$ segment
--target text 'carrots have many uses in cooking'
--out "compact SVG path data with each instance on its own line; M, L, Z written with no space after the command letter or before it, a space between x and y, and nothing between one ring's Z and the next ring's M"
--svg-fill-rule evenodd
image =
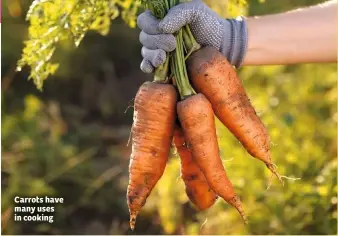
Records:
M221 160L215 125L215 114L222 122L236 137L251 155L263 161L272 172L281 180L281 177L276 170L270 156L270 140L266 129L251 105L242 84L235 71L224 56L219 53L216 49L208 47L202 48L195 40L188 25L184 27L175 34L176 40L176 49L167 55L165 63L156 69L153 82L147 82L142 85L136 95L134 106L134 121L132 127L132 150L129 168L129 183L127 191L127 199L130 215L130 228L134 229L137 215L156 184L163 174L168 158L171 142L175 144L181 160L181 175L185 184L188 197L200 210L204 210L212 206L219 196L237 209L246 224L247 218L232 184L227 175ZM170 8L180 3L180 0L143 0L144 7L150 10L155 17L162 19ZM179 123L174 133L177 118ZM194 180L188 178L194 175Z

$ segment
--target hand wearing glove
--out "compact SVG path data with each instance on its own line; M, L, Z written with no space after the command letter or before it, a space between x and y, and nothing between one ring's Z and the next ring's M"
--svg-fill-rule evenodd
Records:
M241 65L247 49L247 38L248 38L246 21L242 16L235 19L222 19L214 12L199 0L194 1L183 3L171 8L165 18L161 20L156 19L149 10L143 13L137 19L138 27L142 30L139 39L143 46L141 53L144 59L141 64L141 70L146 73L152 73L156 67L164 63L166 56L166 52L170 52L174 50L176 46L176 41L173 34L185 25L189 24L192 32L197 42L203 46L212 46L222 53L229 61L233 65L237 67Z

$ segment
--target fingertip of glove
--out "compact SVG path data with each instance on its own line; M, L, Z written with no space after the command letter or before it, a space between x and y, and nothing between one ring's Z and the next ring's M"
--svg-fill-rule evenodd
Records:
M163 33L171 33L167 31L168 29L167 30L167 25L165 21L164 20L164 19L160 21L158 26L159 30Z
M145 14L147 14L146 10L145 12L144 12L139 15L138 14L137 21L137 26L142 29L144 18Z
M147 30L145 29L149 28L149 24L151 26L156 22L158 21L152 14L149 10L147 10L139 15L138 14L137 20L136 22L138 27L142 30Z
M159 22L158 27L159 29L162 33L171 34L175 33L178 29L176 29L172 23L172 21L169 17L168 14L164 19Z
M140 65L140 69L145 73L149 74L153 72L154 69L150 62L147 60L143 60Z
M170 34L161 34L163 35L159 35L158 42L158 48L162 49L167 52L172 52L176 47L176 39L174 35Z
M168 48L168 52L171 52L175 50L176 46L176 39L174 35L169 35L168 39L169 38L167 46Z
M153 61L155 62L154 66L157 67L161 65L165 62L166 58L166 52L162 50L158 50L158 52L156 60Z

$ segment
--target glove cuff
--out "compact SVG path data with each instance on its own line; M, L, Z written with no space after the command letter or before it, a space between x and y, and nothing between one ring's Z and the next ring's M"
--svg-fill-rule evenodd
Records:
M222 22L224 31L223 34L223 39L221 45L220 52L227 58L229 62L237 68L239 68L242 63L244 58L247 51L248 37L247 23L243 15L233 19L226 19Z

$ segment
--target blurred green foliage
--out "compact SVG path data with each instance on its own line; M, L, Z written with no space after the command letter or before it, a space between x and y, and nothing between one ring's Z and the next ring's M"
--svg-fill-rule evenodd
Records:
M128 234L128 213L125 196L128 179L128 167L130 148L126 146L132 121L132 109L126 110L140 85L150 78L139 71L140 47L138 40L138 30L129 28L119 17L111 23L106 37L90 32L76 51L66 45L56 50L55 57L61 63L59 69L45 84L43 92L38 92L33 84L26 81L31 72L24 69L18 73L14 73L29 26L25 23L25 15L30 5L30 1L8 0L3 2L2 73L2 232L8 234ZM301 180L286 180L284 188L274 178L271 187L266 190L271 175L262 163L249 156L234 137L217 121L219 141L224 164L249 217L249 226L244 226L237 212L223 201L219 199L214 206L205 212L198 212L188 201L179 172L179 159L172 153L164 175L149 198L138 219L135 234L336 234L338 192L337 181L337 89L336 76L337 66L332 64L317 65L272 66L246 67L239 70L240 76L254 106L268 129L272 142L272 157L281 174ZM47 195L65 198L65 204L57 206L54 224L13 223L13 199L15 195L24 196ZM207 0L208 4L218 10L219 14L234 16L242 12L250 15L275 13L320 2L316 0L278 1L248 1L248 6L242 1L232 1L227 6L225 1Z
M26 65L30 66L32 72L28 78L33 80L38 89L42 89L43 82L49 75L54 74L58 67L59 63L52 63L51 61L58 44L70 41L78 46L87 32L87 31L92 30L99 32L102 35L107 35L109 32L111 20L114 20L122 11L122 17L131 27L135 27L135 20L137 11L140 6L140 2L131 0L94 0L88 1L70 0L66 1L62 0L34 0L31 5L27 13L26 19L30 24L28 30L29 40L25 41L25 46L23 50L22 57L19 61L17 70L21 70Z

